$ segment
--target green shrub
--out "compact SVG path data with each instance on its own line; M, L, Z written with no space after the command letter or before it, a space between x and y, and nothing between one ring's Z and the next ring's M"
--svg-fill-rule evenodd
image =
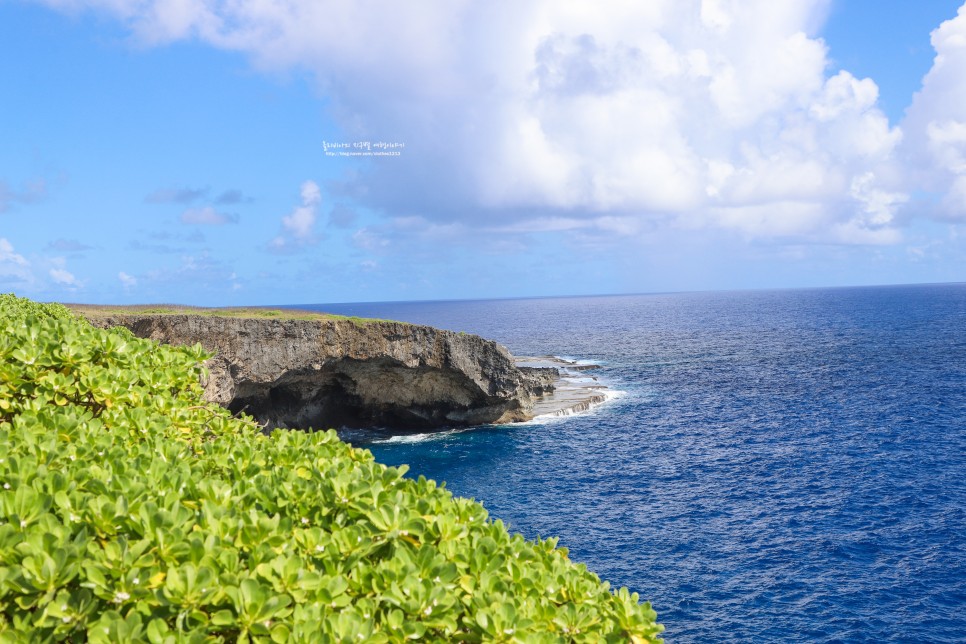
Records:
M37 303L25 298L19 298L12 294L0 294L0 308L4 317L12 321L24 321L29 317L44 319L70 319L74 317L70 310L62 304L56 303Z
M404 479L405 470L375 463L370 453L340 442L334 432L277 431L266 437L253 422L203 402L198 377L205 355L201 348L166 347L122 333L95 329L55 307L0 295L0 642L88 641L95 642L142 641L157 643L238 641L307 642L495 641L514 642L574 641L653 642L661 630L649 605L625 589L614 593L583 565L571 563L553 539L531 542L510 533L476 502L455 497L432 481Z

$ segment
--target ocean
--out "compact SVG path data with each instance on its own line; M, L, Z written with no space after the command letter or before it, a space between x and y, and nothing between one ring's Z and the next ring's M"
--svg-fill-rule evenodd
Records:
M626 586L653 603L669 642L751 641L762 642L966 641L966 284L433 302L303 305L333 313L395 319L483 335L508 347L514 355L553 355L600 364L594 373L617 396L586 413L525 423L402 436L365 444L382 463L410 465L409 475L444 481L451 492L481 501L492 515L527 537L550 536L614 587Z

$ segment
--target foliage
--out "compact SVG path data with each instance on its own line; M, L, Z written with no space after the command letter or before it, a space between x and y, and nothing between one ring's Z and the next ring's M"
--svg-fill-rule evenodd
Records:
M584 641L653 642L661 630L650 607L624 588L615 593L582 565L572 563L552 539L530 542L510 533L475 501L455 497L432 481L404 479L405 469L378 465L369 452L341 443L333 432L278 431L266 437L251 420L233 418L226 410L202 403L198 378L203 349L160 346L124 333L94 329L85 322L22 299L0 295L0 642L88 641L93 642L143 641L159 644L230 641L301 642L501 641L506 642Z
M74 316L67 307L58 303L37 303L24 298L19 298L12 294L6 294L0 293L0 310L5 318L11 321L24 321L29 317L34 317L42 319L70 319Z

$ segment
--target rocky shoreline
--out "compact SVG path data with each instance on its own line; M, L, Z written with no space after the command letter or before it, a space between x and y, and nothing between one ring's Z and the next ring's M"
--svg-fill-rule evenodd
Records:
M249 413L267 428L385 427L405 431L527 421L534 417L534 403L553 392L560 375L554 367L517 365L505 347L477 336L392 321L343 319L320 315L305 319L269 319L185 313L170 314L85 310L80 311L97 327L124 326L138 336L174 345L200 344L215 356L206 362L205 397L234 411Z
M606 401L610 392L608 387L600 383L597 377L589 372L599 369L599 365L582 363L553 356L542 356L538 357L515 357L514 361L519 368L552 369L558 373L552 391L534 401L532 411L535 418L572 415L587 410Z
M125 326L137 336L175 345L199 344L215 355L206 362L205 399L254 417L266 428L322 428L379 429L404 432L530 421L536 417L574 414L606 400L605 387L586 372L596 367L552 357L513 357L505 347L475 335L392 321L348 319L318 314L280 318L252 317L251 310L231 315L204 309L159 313L114 308L76 307L97 327Z

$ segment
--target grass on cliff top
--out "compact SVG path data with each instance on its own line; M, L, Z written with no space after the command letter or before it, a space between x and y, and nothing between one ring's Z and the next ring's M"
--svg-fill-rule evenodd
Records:
M246 319L309 320L345 320L360 325L376 322L399 322L392 320L341 315L295 309L282 309L266 307L229 307L211 308L182 305L165 304L133 305L92 305L90 304L65 304L73 312L88 318L118 315L195 315L203 317L224 317Z

